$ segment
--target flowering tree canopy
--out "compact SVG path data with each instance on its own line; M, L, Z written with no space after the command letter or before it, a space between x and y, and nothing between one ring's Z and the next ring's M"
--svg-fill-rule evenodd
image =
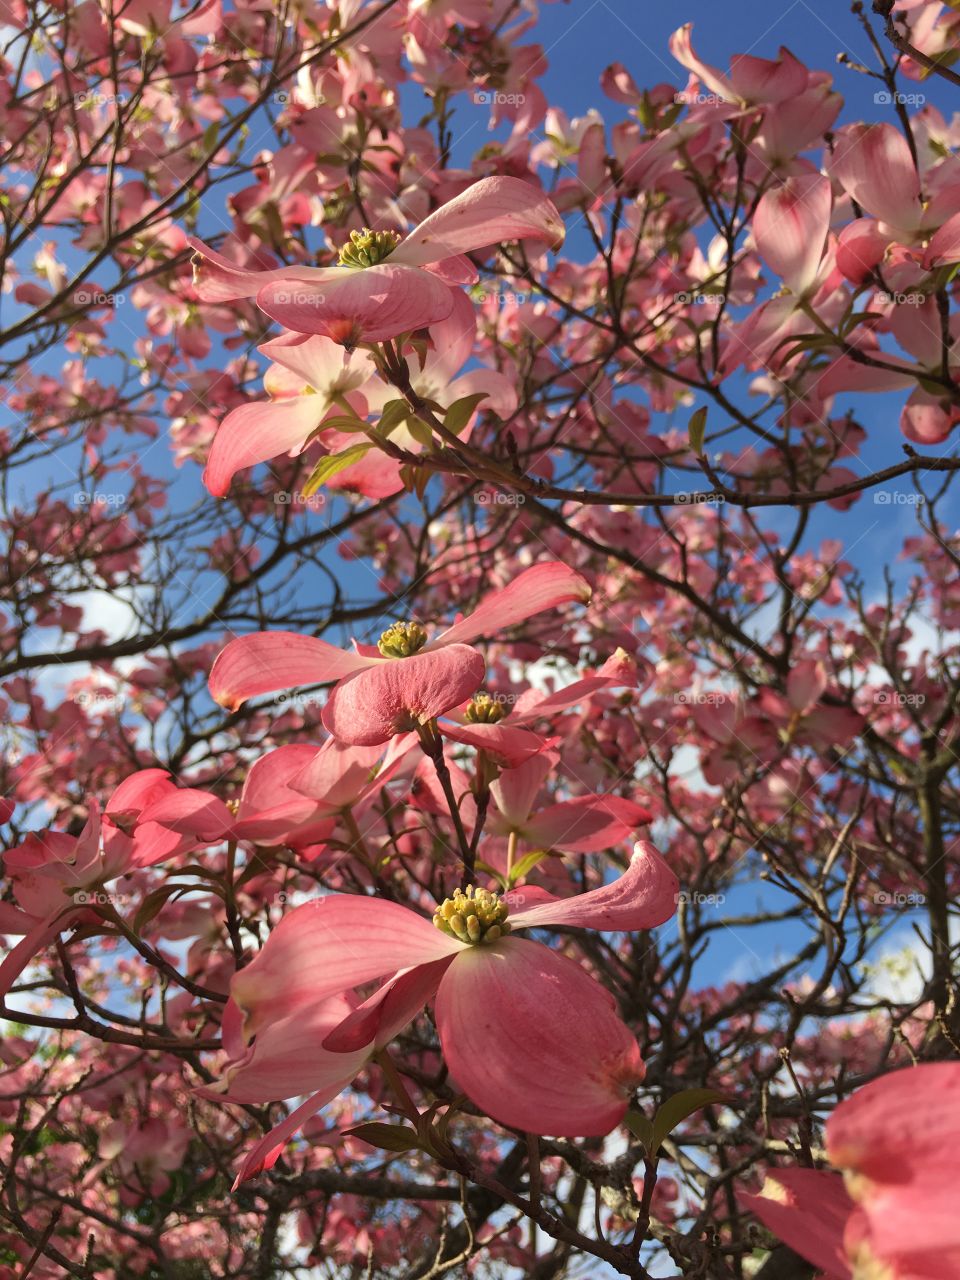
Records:
M0 25L0 518L5 536L0 607L0 1014L0 1280L198 1280L689 1277L717 1280L960 1280L955 1151L960 1134L960 540L952 491L960 410L960 15L939 0L855 2L819 66L757 31L728 59L702 24L626 44L636 5L602 4L602 71L583 116L549 74L550 48L576 36L588 5L508 0L7 0Z

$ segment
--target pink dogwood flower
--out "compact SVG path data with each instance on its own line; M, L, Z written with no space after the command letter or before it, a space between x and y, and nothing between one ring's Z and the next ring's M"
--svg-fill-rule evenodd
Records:
M338 265L329 268L285 267L264 271L243 269L197 240L190 241L198 255L195 287L201 299L214 303L253 297L264 313L296 333L322 335L348 347L383 341L445 319L454 307L454 285L476 283L477 273L467 254L505 241L533 239L558 248L564 237L563 221L551 201L536 187L513 177L495 176L478 181L430 215L403 239L393 231L355 231L340 251Z
M638 843L629 868L616 882L566 900L531 886L500 896L472 886L443 901L430 921L403 905L370 897L331 895L303 905L287 915L252 962L233 977L224 1020L224 1043L232 1060L221 1083L208 1095L239 1102L266 1102L311 1092L313 1096L259 1143L245 1160L238 1182L271 1165L291 1133L346 1086L371 1056L431 1001L446 1063L459 1088L498 1123L530 1132L560 1136L603 1135L620 1123L644 1069L637 1043L616 1012L612 996L572 960L541 943L515 937L515 930L559 926L621 932L649 929L665 922L676 910L677 879L650 844ZM381 977L388 979L372 997L358 1005L352 989Z
M217 657L210 674L209 688L219 704L234 708L253 696L303 685L337 682L324 707L322 721L329 732L343 743L364 746L385 742L396 734L410 731L466 701L482 682L486 670L483 656L467 642L482 635L493 633L567 602L589 600L590 588L583 578L565 565L555 562L532 566L506 587L492 593L470 614L428 642L426 630L417 622L398 622L382 633L377 647L356 645L354 653L342 650L320 639L289 632L262 632L232 640Z
M957 1214L955 1182L957 1145L960 1140L960 1063L944 1062L904 1069L871 1082L839 1105L826 1122L826 1151L832 1165L843 1174L805 1169L772 1169L760 1194L741 1198L769 1229L832 1280L945 1280L960 1273L960 1219Z

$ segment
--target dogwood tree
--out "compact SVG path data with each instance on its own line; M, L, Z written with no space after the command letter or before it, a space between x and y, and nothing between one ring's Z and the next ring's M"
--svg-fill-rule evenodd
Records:
M0 618L2 893L0 900L0 1280L171 1278L664 1276L956 1280L960 1258L952 1182L960 1120L957 954L960 546L951 499L960 411L958 17L936 0L856 2L849 20L870 58L815 68L763 39L721 67L682 25L662 52L670 78L643 85L613 38L592 108L578 119L546 96L536 0L87 0L3 5L0 140L3 600ZM844 102L864 82L873 94L869 119Z

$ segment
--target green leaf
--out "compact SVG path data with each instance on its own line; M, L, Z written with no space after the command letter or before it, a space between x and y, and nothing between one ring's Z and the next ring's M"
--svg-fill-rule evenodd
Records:
M695 1112L712 1103L726 1101L727 1096L711 1088L696 1088L682 1091L666 1100L658 1110L651 1127L651 1141L647 1147L648 1153L651 1157L655 1155L663 1141L680 1123Z
M707 418L707 406L701 406L692 415L689 423L688 432L690 447L695 456L699 457L703 455L703 449L705 430Z
M342 1131L347 1135L356 1137L374 1147L399 1153L422 1149L421 1140L415 1130L408 1126L374 1122L370 1122Z
M337 474L362 458L373 446L368 443L352 446L336 454L326 456L317 463L302 490L303 497L310 497L330 479Z
M546 850L535 850L526 854L511 867L509 878L511 887L520 879L526 876L531 871L543 860L551 854Z
M627 1126L636 1138L642 1143L649 1154L653 1140L653 1126L649 1119L640 1112L628 1111L625 1120Z
M444 416L444 425L452 434L457 435L464 429L481 401L488 398L486 393L480 392L462 398L456 401L448 407Z
M413 414L407 421L407 428L414 439L425 449L432 449L434 443L432 430L428 423Z
M395 399L387 402L384 407L377 430L383 435L387 435L399 425L407 419L412 411L406 401L401 399Z

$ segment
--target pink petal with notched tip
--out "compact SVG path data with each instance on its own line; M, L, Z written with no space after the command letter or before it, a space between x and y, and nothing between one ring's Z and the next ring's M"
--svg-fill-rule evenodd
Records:
M203 483L214 497L225 497L235 473L284 454L299 453L320 424L330 407L324 396L304 395L281 401L265 400L238 406L229 412L218 427L203 474Z
M785 1169L770 1169L761 1192L756 1195L739 1194L738 1198L741 1204L755 1214L774 1235L814 1265L827 1280L848 1280L853 1275L843 1246L844 1229L854 1207L841 1178L832 1172L797 1168Z
M635 851L628 870L614 882L583 894L526 907L519 896L506 895L510 911L509 920L513 928L535 928L560 925L613 932L644 930L662 924L676 913L679 882L654 846L641 840L635 846ZM526 890L518 890L515 895L522 895Z
M332 268L330 277L317 284L305 284L297 280L276 279L265 284L257 294L257 304L267 315L295 332L322 335L346 346L389 339L403 332L425 327L448 316L453 306L452 288L430 273L387 262L367 268Z
M435 928L431 922L398 904L367 897L335 894L306 903L286 915L254 959L231 979L230 995L244 1013L244 1033L249 1039L259 1028L303 1006L407 968L440 959L459 950L462 945Z
M343 681L331 693L321 715L324 728L342 742L355 745L369 745L385 742L398 733L406 732L440 715L467 699L483 681L486 668L482 655L467 645L451 644L432 652L424 651L410 657L379 662Z
M209 678L210 695L222 706L235 709L250 697L296 687L337 681L383 659L367 659L329 644L321 639L284 631L256 633L231 640L215 659Z
M792 293L801 296L807 293L816 280L828 233L832 204L830 180L818 174L791 177L780 186L766 192L759 202L754 219L753 230L758 250L765 262L784 282Z
M258 291L272 280L319 284L329 279L331 268L285 267L262 270L242 267L212 249L195 237L188 237L187 242L194 251L194 286L200 299L206 302L224 302L255 297Z
M789 100L799 95L807 86L810 74L808 70L785 46L781 46L777 60L770 60L746 54L734 55L731 59L730 80L738 96L748 103L758 103L771 104Z
M536 848L555 849L570 852L594 852L609 848L630 837L636 828L652 820L652 814L642 806L622 797L589 795L547 807L529 818L523 825L521 836L524 842Z
M887 123L849 125L837 132L828 168L833 177L838 180L863 213L872 214L893 227L909 231L919 227L922 219L919 178L907 142L898 129Z
M643 1066L636 1042L616 1013L611 996L576 963L538 943L507 936L492 945L464 948L443 976L434 1005L438 1029L445 1060L455 1083L485 1112L500 1123L529 1132L569 1137L603 1135L622 1121L630 1094L643 1077Z
M466 642L480 636L491 635L542 612L572 601L587 602L592 594L589 585L581 575L559 562L549 562L528 568L506 586L492 592L466 617L456 623L427 645L427 651L456 642Z
M536 239L556 248L562 244L565 232L563 223L555 207L539 188L514 177L496 176L482 179L432 213L400 243L390 256L389 262L418 267L512 240Z

